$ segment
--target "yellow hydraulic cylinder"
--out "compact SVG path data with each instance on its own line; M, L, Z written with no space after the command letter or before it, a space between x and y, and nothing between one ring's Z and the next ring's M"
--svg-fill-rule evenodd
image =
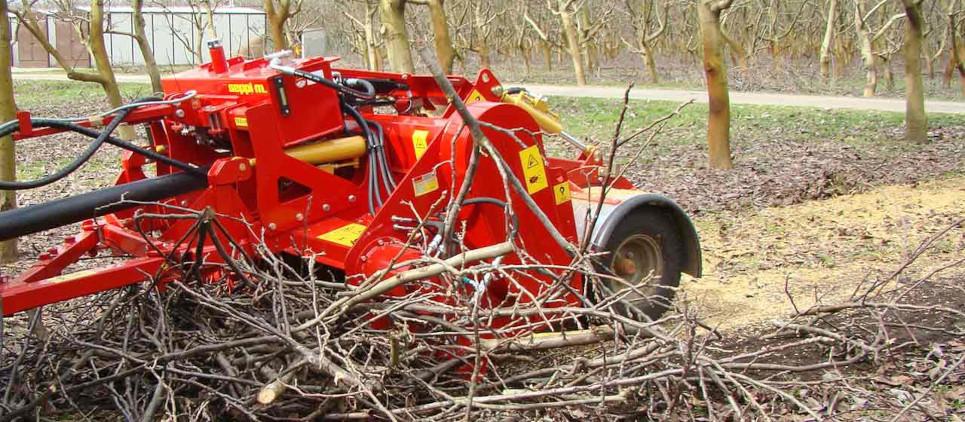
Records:
M547 102L540 98L536 98L524 91L514 93L507 93L502 96L502 101L508 103L516 105L522 108L535 119L538 124L543 131L550 134L558 134L562 132L563 128L562 124L558 115L550 111Z
M285 150L286 154L301 161L316 165L336 162L360 157L366 153L366 144L364 138L360 136L347 137L321 141L315 143L293 147Z
M542 98L537 98L531 95L524 90L514 93L505 93L501 96L502 102L513 104L521 108L534 118L544 133L558 135L565 140L578 148L582 151L592 153L591 148L575 137L564 131L562 123L558 115L550 111L548 103Z

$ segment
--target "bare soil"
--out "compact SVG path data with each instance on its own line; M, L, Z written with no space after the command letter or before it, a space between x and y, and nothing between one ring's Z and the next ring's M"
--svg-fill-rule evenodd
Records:
M816 304L831 304L843 302L857 289L888 276L900 266L920 243L965 217L965 177L957 177L915 184L883 186L862 194L846 195L784 207L773 207L739 213L725 212L698 218L697 223L704 252L704 278L683 284L683 296L701 311L711 325L730 329L764 323L793 314L796 309L804 310ZM901 284L912 283L932 272L965 257L965 228L958 227L941 240L934 249L917 260L896 282ZM942 270L939 276L952 280L965 281L965 264ZM965 302L952 304L953 309L961 309Z

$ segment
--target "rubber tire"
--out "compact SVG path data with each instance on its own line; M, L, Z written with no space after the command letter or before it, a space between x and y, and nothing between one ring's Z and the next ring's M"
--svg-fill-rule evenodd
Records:
M656 292L650 306L638 306L650 320L656 320L668 310L672 304L676 289L679 285L681 274L686 253L685 246L677 226L670 212L659 208L651 207L641 207L630 212L617 224L606 243L604 250L611 253L604 258L604 265L602 271L606 274L612 274L613 261L615 257L615 249L621 245L627 238L639 234L645 234L657 240L661 250L664 269L656 287ZM639 320L638 313L632 312L638 315L627 315Z

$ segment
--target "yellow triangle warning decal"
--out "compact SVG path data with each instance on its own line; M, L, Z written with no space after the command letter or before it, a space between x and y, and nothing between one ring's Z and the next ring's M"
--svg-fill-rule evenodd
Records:
M536 157L535 155L530 155L530 156L527 163L527 168L530 169L539 166L539 162Z
M480 101L483 101L484 99L480 92L474 89L473 89L470 94L466 99L464 102L465 104L469 104Z
M538 146L534 145L519 151L520 164L523 168L523 174L528 193L531 195L548 187L548 182L542 158Z

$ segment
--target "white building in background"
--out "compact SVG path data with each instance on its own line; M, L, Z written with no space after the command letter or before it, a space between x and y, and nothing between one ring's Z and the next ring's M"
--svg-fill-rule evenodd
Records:
M201 41L203 60L209 59L204 41L210 38L210 29L205 28L204 33L199 34L194 24L196 18L206 23L206 18L201 10L185 6L174 6L170 7L145 7L143 11L146 32L159 65L197 65L193 51ZM242 7L219 7L213 13L214 29L230 56L239 51L245 52L258 49L254 44L263 43L266 25L266 16L262 10ZM113 64L118 65L130 64L135 65L144 64L136 42L129 36L118 34L106 35L106 45ZM117 6L107 9L111 29L120 32L131 32L132 12L130 7Z
M210 59L204 42L210 38L210 29L206 28L200 34L194 22L198 19L202 22L208 22L203 10L186 6L146 7L142 9L147 37L159 65L197 65L194 51L200 43L203 61ZM227 6L218 8L213 12L214 30L230 55L255 51L260 55L263 50L264 36L266 29L266 15L261 9ZM105 34L105 44L113 66L143 65L143 58L135 40L124 33L132 33L132 9L127 6L113 6L106 9L105 31L117 31ZM43 12L38 12L50 42L62 52L66 51L70 60L77 66L88 66L91 62L85 48L72 27ZM48 56L41 46L25 28L14 25L16 32L14 54L14 63L21 67L58 67L53 58Z

